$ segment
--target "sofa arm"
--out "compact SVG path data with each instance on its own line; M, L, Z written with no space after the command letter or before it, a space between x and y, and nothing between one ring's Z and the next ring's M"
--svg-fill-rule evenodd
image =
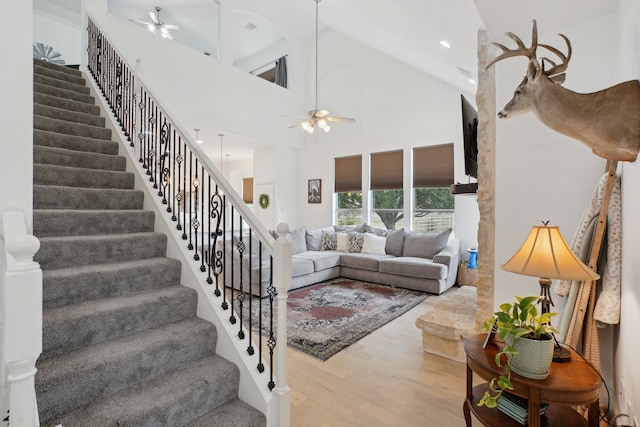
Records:
M457 275L457 269L460 258L460 239L450 238L447 243L444 249L434 256L433 261L435 263L446 265L448 270L447 275L447 285L450 286L455 282Z

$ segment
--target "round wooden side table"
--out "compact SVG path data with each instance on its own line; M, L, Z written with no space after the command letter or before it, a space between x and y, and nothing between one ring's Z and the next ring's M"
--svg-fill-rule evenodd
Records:
M598 400L602 382L597 372L575 352L571 351L572 360L565 363L552 363L548 377L543 380L528 379L512 372L511 380L515 390L508 392L528 400L528 414L537 414L528 418L528 426L537 427L569 427L580 426L599 427L599 413ZM488 388L488 383L491 379L500 375L506 375L506 360L503 360L502 367L495 366L495 358L499 344L492 342L482 349L487 334L480 334L466 339L465 350L467 357L466 394L463 410L467 427L471 427L471 413L485 426L515 427L523 425L495 408L478 407L477 403ZM588 421L570 406L589 405ZM544 416L539 416L540 404L549 403L548 410ZM474 373L486 382L474 386L473 381Z

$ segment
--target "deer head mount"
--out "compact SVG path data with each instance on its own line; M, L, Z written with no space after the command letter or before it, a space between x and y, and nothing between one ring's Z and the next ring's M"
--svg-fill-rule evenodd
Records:
M511 99L497 115L501 118L507 118L531 111L546 125L560 133L580 141L590 148L595 154L608 160L635 161L640 147L640 85L637 80L628 81L597 92L584 94L576 93L561 86L565 79L565 75L572 53L571 44L568 38L560 34L567 46L567 54L549 45L538 43L537 25L535 19L533 23L531 47L526 47L520 38L509 32L504 34L516 43L517 48L511 50L501 43L494 43L503 53L491 61L486 68L504 59L522 55L529 59L526 75L515 91ZM552 53L560 59L559 63L545 56L539 61L536 55L539 46Z

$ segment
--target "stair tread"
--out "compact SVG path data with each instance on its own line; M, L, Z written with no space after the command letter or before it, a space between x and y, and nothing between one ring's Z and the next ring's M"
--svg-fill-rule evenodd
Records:
M224 427L240 425L243 427L264 427L266 424L266 418L261 412L241 400L236 398L222 405L194 420L185 425L184 427Z
M95 100L94 96L82 94L75 91L52 86L34 81L33 86L34 93L38 93L43 94L52 95L67 99L71 99L91 105L95 105Z
M106 154L118 155L119 144L115 141L94 138L83 136L66 134L53 131L34 128L34 145L47 146L70 149L75 151L98 152Z
M53 209L75 208L84 209L122 209L123 207L141 209L143 205L143 198L144 192L140 190L130 189L96 188L71 187L56 185L46 185L34 184L34 207L38 209L46 208Z
M180 282L181 264L178 260L164 257L139 260L117 262L119 263L90 265L47 270L43 270L43 303L45 308L56 307L118 295L126 295L136 292L170 286Z
M70 91L76 92L83 95L90 95L90 88L86 86L84 82L80 83L76 81L71 81L67 80L41 73L34 73L33 78L35 82L49 86L58 88Z
M68 111L73 111L82 112L89 115L100 116L100 107L96 105L88 104L84 102L71 99L50 94L34 92L34 104L42 105L55 106L66 109Z
M55 78L61 80L70 82L75 83L79 85L86 85L86 81L79 71L79 74L71 73L64 72L64 70L47 67L43 66L38 63L34 63L34 74L44 75L45 76Z
M95 126L87 124L68 121L34 114L34 129L37 129L47 131L51 131L65 135L80 136L98 140L111 141L112 131L102 126Z
M72 123L79 123L99 127L104 127L106 121L104 117L81 111L74 111L56 106L34 103L34 114L38 116L62 120Z
M95 169L119 171L126 171L126 158L117 155L74 150L66 148L38 145L34 145L34 164L43 164L73 167L83 167L89 169ZM41 152L42 156L38 156Z
M88 301L66 306L45 309L43 313L43 349L42 358L46 359L68 351L131 334L139 331L196 316L197 296L195 291L182 285L163 288L144 291L122 296L117 296Z
M237 373L229 379L229 372L237 372L237 367L218 355L211 355L144 382L139 383L94 402L84 407L69 412L55 421L67 427L86 426L86 420L90 420L95 425L109 425L145 427L158 426L180 425L233 399L237 393Z
M66 73L75 76L83 76L82 72L77 69L72 68L67 66L56 64L46 61L41 60L33 57L34 66L49 68L57 71Z

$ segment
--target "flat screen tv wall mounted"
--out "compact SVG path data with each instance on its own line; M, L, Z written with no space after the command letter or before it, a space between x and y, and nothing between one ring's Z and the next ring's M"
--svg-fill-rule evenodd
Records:
M463 136L464 157L465 171L469 181L468 183L459 183L451 185L451 190L452 194L476 194L478 186L477 182L471 182L472 178L477 179L478 159L478 147L477 140L478 118L477 111L469 101L461 94L461 112Z

